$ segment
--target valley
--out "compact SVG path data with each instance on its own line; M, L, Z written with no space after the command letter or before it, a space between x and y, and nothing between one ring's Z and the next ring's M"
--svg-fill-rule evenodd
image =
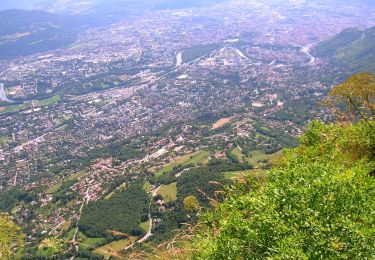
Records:
M163 1L150 2L144 11L101 16L95 12L96 5L69 2L65 5L47 5L49 10L57 13L41 13L35 23L17 27L18 31L34 29L33 33L16 39L17 47L7 41L14 32L0 32L0 48L5 50L0 57L0 137L0 211L9 212L25 234L27 247L20 251L26 259L62 257L66 259L126 259L136 252L147 252L169 240L198 221L197 212L224 201L223 191L243 176L251 176L261 183L269 176L269 171L285 153L284 149L296 147L307 124L314 120L331 123L334 119L332 113L318 105L332 88L353 73L361 71L373 58L370 36L375 25L375 12L361 6L333 5L327 2L293 1L237 1L196 1L191 6ZM99 15L97 23L87 22L93 15ZM34 42L33 37L42 38L42 42ZM67 15L73 20L65 20L60 17ZM27 19L37 19L31 13ZM15 24L22 23L13 16ZM10 45L14 53L6 51ZM71 29L70 22L77 25Z

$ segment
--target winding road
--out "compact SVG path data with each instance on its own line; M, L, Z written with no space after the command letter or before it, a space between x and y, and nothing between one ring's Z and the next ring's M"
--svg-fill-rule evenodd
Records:
M149 220L149 228L146 234L140 239L136 241L132 244L126 247L125 247L123 251L126 251L134 247L135 244L139 243L139 244L144 242L145 241L150 237L152 236L153 218L152 220L151 213L151 207L153 199L153 198L157 196L157 192L161 187L161 185L154 190L152 191L151 189L152 196L150 200L149 207L148 216Z

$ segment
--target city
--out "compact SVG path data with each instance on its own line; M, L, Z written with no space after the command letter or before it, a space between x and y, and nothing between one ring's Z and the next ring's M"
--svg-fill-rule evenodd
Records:
M332 64L330 60L316 55L315 47L348 28L367 28L375 25L375 14L371 10L344 5L337 9L323 4L301 4L297 1L269 4L259 1L237 0L202 8L154 11L145 15L133 15L108 26L89 28L79 34L75 42L63 48L0 61L0 191L19 189L32 193L29 203L19 203L11 210L18 222L27 226L27 244L34 246L48 237L61 235L73 229L72 243L79 239L80 218L85 214L84 206L103 199L121 189L119 185L139 181L151 184L144 190L155 198L163 184L151 181L168 165L182 158L198 156L199 160L194 165L207 165L210 160L230 158L234 153L240 163L251 162L254 169L267 169L271 160L266 156L264 162L249 159L254 151L264 151L266 155L275 155L286 147L294 147L306 124L314 118L329 122L331 116L316 105L331 88L352 73L351 68ZM158 211L173 210L164 200L158 200ZM180 176L190 169L174 165L175 177ZM162 220L151 217L150 229ZM65 202L58 198L64 195L70 199ZM13 35L20 39L24 35Z

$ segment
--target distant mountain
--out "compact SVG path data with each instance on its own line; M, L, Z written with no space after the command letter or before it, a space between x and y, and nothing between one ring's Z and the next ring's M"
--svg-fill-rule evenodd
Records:
M166 0L156 5L157 8L162 9L174 9L185 8L200 7L207 6L215 4L226 1L227 0L192 0L188 1L184 0Z
M98 13L117 13L120 11L125 12L137 13L142 11L160 9L175 9L207 6L229 0L188 0L190 1L182 0L76 0L54 1L48 0L50 1L44 1L42 4L36 5L37 8L54 12L77 13L89 13L93 12Z
M312 52L318 57L328 59L336 63L340 63L351 68L355 71L364 71L375 72L375 27L364 30L362 29L348 29L343 31L334 37L319 44Z
M35 5L42 3L42 2L46 0L6 0L1 0L0 7L0 12L1 10L16 9L34 9Z
M84 28L95 26L101 26L115 21L116 17L100 16L94 14L86 15L64 15L35 10L31 11L12 9L13 10L0 11L0 41L0 59L7 59L19 56L28 55L64 47L74 42L78 33Z

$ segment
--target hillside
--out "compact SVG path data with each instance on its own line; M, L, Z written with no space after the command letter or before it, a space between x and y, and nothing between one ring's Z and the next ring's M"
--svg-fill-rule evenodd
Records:
M116 21L119 17L107 17L103 15L90 14L82 15L67 15L57 14L39 10L28 11L24 10L12 9L10 10L0 11L0 41L0 59L10 59L18 57L57 49L68 46L75 41L79 32L88 27L102 26Z
M349 29L343 31L334 37L321 43L314 49L313 53L317 56L328 60L334 63L341 64L341 63L349 67L356 72L361 71L375 72L375 27L373 27L365 30L359 29Z
M218 206L215 211L206 213L197 228L198 233L193 240L193 259L339 259L343 258L352 259L360 257L362 259L372 259L375 254L375 215L375 180L373 172L375 168L374 153L375 141L373 132L367 124L363 123L348 126L340 125L326 125L314 121L300 140L301 146L289 151L271 172L266 184L261 185L251 178L246 182L241 182L228 191L226 202Z

